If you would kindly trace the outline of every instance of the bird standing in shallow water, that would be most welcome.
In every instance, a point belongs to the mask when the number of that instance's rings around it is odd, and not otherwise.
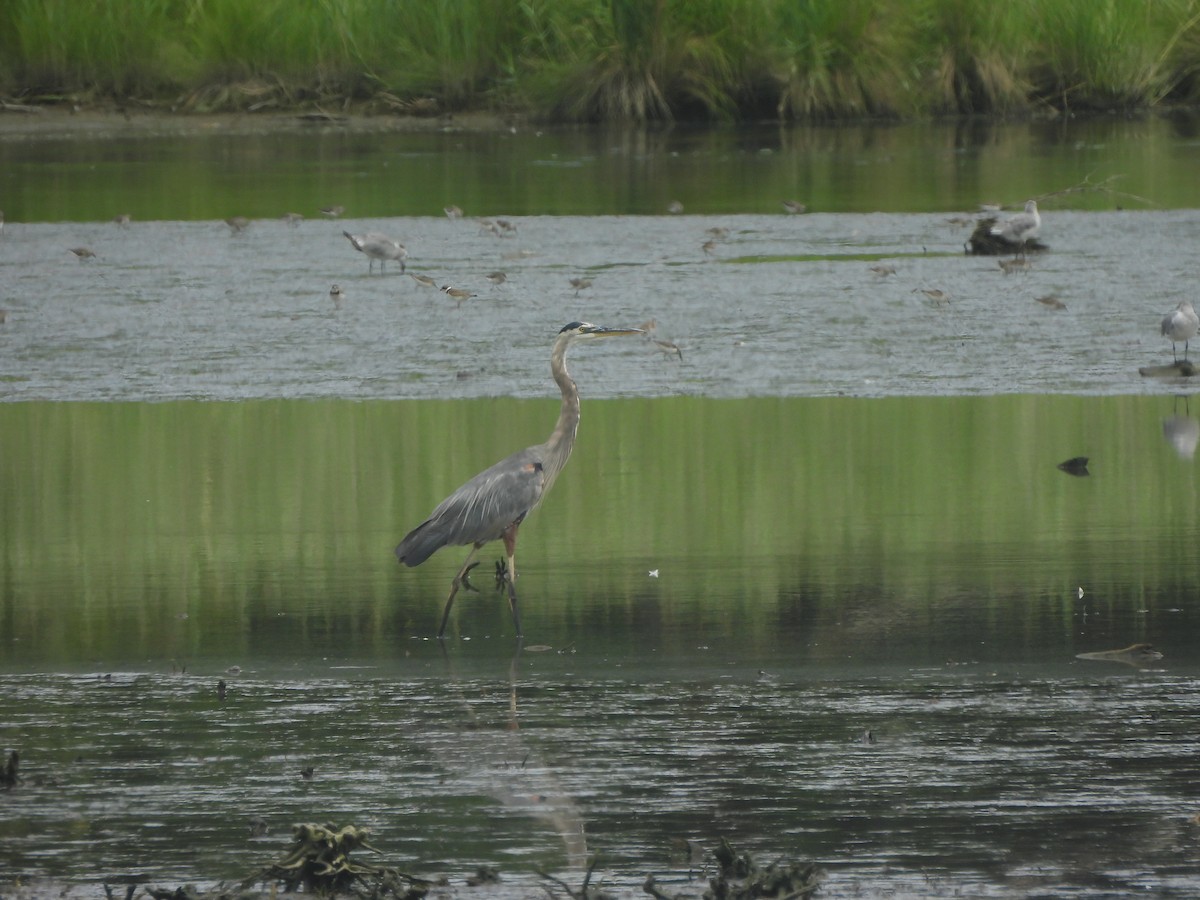
[[[399,261],[402,274],[405,270],[405,260],[407,256],[407,251],[404,245],[384,235],[374,232],[361,235],[355,235],[344,230],[344,235],[356,249],[368,257],[369,261],[369,274],[373,267],[374,261],[379,260],[383,274],[385,261],[390,260]]]
[[[460,307],[465,300],[472,299],[478,295],[465,289],[456,288],[449,285],[444,285],[439,289],[451,298],[456,300],[456,304]]]
[[[1024,211],[1013,216],[993,226],[989,232],[993,235],[999,237],[1008,243],[1018,245],[1020,252],[1024,251],[1026,242],[1037,234],[1040,229],[1041,221],[1035,200],[1030,200],[1025,203]]]
[[[580,401],[577,388],[565,367],[566,350],[576,342],[606,337],[641,334],[641,330],[606,328],[574,321],[560,329],[551,354],[551,373],[561,392],[561,406],[557,424],[547,441],[514,453],[467,481],[436,507],[427,520],[414,528],[394,550],[399,561],[410,567],[418,565],[442,547],[454,545],[473,545],[466,559],[454,578],[444,608],[437,637],[443,638],[455,596],[464,583],[470,588],[467,576],[481,547],[496,539],[504,540],[507,566],[499,573],[506,588],[517,637],[522,635],[516,591],[515,548],[519,526],[544,497],[567,462],[575,441],[580,415]]]
[[[1161,325],[1161,334],[1171,339],[1174,362],[1178,362],[1175,348],[1175,344],[1180,341],[1185,342],[1185,361],[1187,361],[1188,343],[1191,337],[1195,336],[1200,328],[1200,318],[1189,301],[1181,301],[1173,311],[1163,318]]]

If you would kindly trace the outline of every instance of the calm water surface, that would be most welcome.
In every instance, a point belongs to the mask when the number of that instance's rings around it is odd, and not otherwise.
[[[763,858],[818,861],[830,897],[1194,897],[1200,887],[1196,857],[1200,641],[1196,451],[1200,430],[1188,380],[1138,374],[1172,359],[1157,322],[1194,288],[1200,221],[1195,134],[1184,119],[1114,124],[722,133],[376,136],[343,134],[77,141],[0,138],[0,181],[8,220],[0,239],[0,398],[0,448],[0,750],[21,750],[24,781],[0,797],[0,877],[87,886],[130,878],[171,885],[241,879],[283,854],[294,821],[368,825],[384,862],[459,885],[480,864],[502,868],[497,896],[541,896],[537,868],[579,885],[588,858],[618,896],[637,897],[646,874],[687,897],[703,892],[704,863],[675,849],[683,838],[709,849],[723,836]],[[546,358],[555,331],[571,319],[635,326],[652,318],[683,359],[644,338],[580,349],[570,361],[585,398],[579,448],[551,497],[521,532],[526,647],[518,652],[505,606],[481,576],[459,603],[446,647],[430,639],[458,551],[409,571],[396,568],[390,547],[450,489],[503,454],[545,437],[557,412]],[[1017,202],[1115,174],[1124,193],[1078,191],[1043,199],[1045,253],[1022,275],[961,252],[971,227],[948,219],[984,200]],[[393,270],[372,276],[341,230],[384,230],[408,244],[410,268],[480,295],[460,306]],[[1075,655],[1150,641],[1165,657],[1147,668]],[[438,213],[448,202],[516,224],[508,238]],[[1055,465],[1088,455],[1092,474],[1073,478]],[[781,197],[812,201],[807,216],[777,212]],[[343,201],[342,221],[316,219],[316,206]],[[237,213],[257,219],[237,236],[220,219]],[[295,228],[277,219],[290,208],[311,215]]]

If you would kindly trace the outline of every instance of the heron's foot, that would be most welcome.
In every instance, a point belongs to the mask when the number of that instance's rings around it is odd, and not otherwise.
[[[497,559],[495,566],[495,586],[497,591],[505,590],[510,581],[509,573],[506,560],[502,559]]]
[[[479,565],[478,561],[474,562],[464,570],[461,580],[461,586],[466,588],[467,590],[478,593],[480,591],[472,585],[469,580],[470,573],[472,569]]]

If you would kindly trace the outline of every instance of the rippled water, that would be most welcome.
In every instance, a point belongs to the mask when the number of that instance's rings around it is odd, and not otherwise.
[[[648,342],[579,355],[577,376],[585,395],[870,396],[1067,392],[1085,394],[1160,392],[1182,387],[1138,375],[1138,368],[1171,362],[1171,345],[1159,335],[1159,319],[1182,298],[1195,295],[1194,253],[1200,234],[1200,212],[1053,212],[1044,212],[1043,238],[1052,251],[1032,259],[1032,271],[1005,276],[994,259],[963,255],[968,228],[928,214],[535,218],[515,219],[517,237],[500,239],[468,220],[399,219],[340,222],[256,222],[238,236],[221,222],[9,225],[0,241],[0,277],[9,316],[0,333],[0,394],[10,399],[239,399],[265,397],[435,398],[551,395],[546,362],[553,334],[572,319],[627,326],[657,319],[656,337],[679,345],[683,361]],[[394,270],[369,276],[367,260],[340,235],[343,228],[394,234],[410,248],[409,269],[478,294],[461,306]],[[708,253],[702,250],[710,228],[729,229]],[[1067,308],[1053,311],[1035,300],[1054,293]],[[67,248],[89,246],[97,257],[79,261]],[[484,277],[495,269],[507,272],[507,282],[495,287]],[[877,262],[895,267],[896,275],[878,276],[869,268]],[[328,298],[335,281],[347,292],[340,306]],[[942,290],[950,299],[934,303],[921,289]],[[594,282],[578,292],[568,282],[579,276]]]
[[[477,865],[498,865],[505,880],[495,896],[533,896],[541,869],[578,885],[589,853],[600,855],[596,876],[625,898],[651,873],[668,890],[699,896],[705,862],[675,847],[684,839],[710,850],[721,837],[762,857],[817,861],[824,871],[821,897],[1194,896],[1197,787],[1194,721],[1177,710],[1196,706],[1199,681],[1196,669],[1141,671],[1115,663],[952,665],[924,668],[783,666],[756,674],[752,664],[720,663],[704,672],[578,652],[525,652],[510,666],[481,648],[445,660],[429,643],[418,643],[391,665],[305,675],[249,671],[237,674],[30,676],[5,679],[9,708],[33,758],[23,787],[1,798],[8,822],[0,831],[13,872],[163,883],[243,878],[282,855],[291,822],[313,819],[370,826],[382,862],[425,876],[449,873],[455,886]],[[230,685],[223,703],[213,691],[221,675]],[[252,837],[250,825],[264,819],[270,833]]]

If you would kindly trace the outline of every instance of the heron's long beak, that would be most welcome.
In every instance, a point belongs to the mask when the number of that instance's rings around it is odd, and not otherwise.
[[[595,336],[605,337],[614,336],[637,335],[646,333],[642,329],[632,328],[613,328],[598,326],[590,326],[584,333]]]

